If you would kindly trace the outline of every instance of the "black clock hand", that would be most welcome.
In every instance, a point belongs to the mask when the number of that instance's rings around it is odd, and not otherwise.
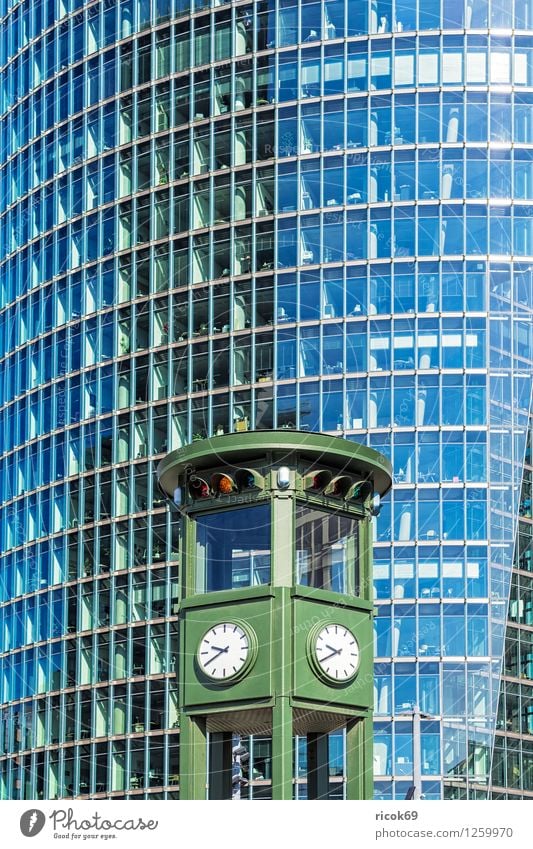
[[[219,649],[218,649],[217,653],[204,663],[204,668],[216,659],[217,659],[219,655],[223,653],[227,653],[229,649],[229,645],[227,647]]]
[[[325,657],[321,658],[320,659],[321,664],[322,663],[328,660],[332,657],[336,655],[340,655],[342,651],[342,649],[337,650],[333,649],[330,654]],[[330,649],[333,647],[329,646],[325,646]]]

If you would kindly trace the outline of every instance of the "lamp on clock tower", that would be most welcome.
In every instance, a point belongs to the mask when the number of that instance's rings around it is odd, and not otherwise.
[[[232,733],[272,736],[271,778],[273,799],[293,799],[293,736],[306,735],[308,798],[329,797],[328,734],[346,728],[346,798],[372,798],[372,738],[373,662],[371,572],[371,520],[392,483],[389,460],[371,449],[337,437],[285,430],[236,433],[207,439],[170,453],[158,466],[159,487],[182,513],[178,661],[177,667],[180,720],[180,795],[181,799],[230,798],[232,789]]]

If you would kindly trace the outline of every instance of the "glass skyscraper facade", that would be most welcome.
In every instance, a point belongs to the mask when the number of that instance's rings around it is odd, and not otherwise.
[[[531,565],[531,411],[533,268],[533,0],[269,0],[214,4],[173,0],[0,2],[0,443],[1,709],[0,794],[5,798],[46,798],[89,795],[177,797],[179,777],[175,674],[179,526],[155,487],[155,465],[166,452],[208,435],[272,427],[331,432],[368,444],[393,459],[396,484],[377,521],[375,546],[376,644],[375,767],[377,798],[404,798],[413,781],[414,746],[419,747],[426,798],[533,797],[533,670]],[[267,793],[266,741],[255,740],[250,751],[259,751],[257,794]],[[420,709],[421,735],[413,741],[414,712]],[[331,772],[342,773],[342,753]]]

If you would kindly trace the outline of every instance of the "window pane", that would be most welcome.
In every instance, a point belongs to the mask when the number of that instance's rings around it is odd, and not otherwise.
[[[354,585],[357,594],[358,584],[356,553],[357,547],[357,520],[333,514],[328,514],[304,507],[296,507],[296,543],[297,573],[296,582],[303,585],[345,593],[350,591],[348,576],[350,571],[356,571]]]
[[[265,584],[270,581],[270,505],[262,505],[234,510],[224,510],[219,513],[197,517],[196,570],[196,580],[197,592],[209,592]]]

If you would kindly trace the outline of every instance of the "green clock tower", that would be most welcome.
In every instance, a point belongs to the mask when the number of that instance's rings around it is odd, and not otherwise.
[[[375,451],[341,438],[288,430],[237,433],[206,439],[171,453],[158,465],[159,486],[182,513],[178,679],[180,719],[180,795],[182,799],[230,799],[232,784],[232,733],[272,735],[272,798],[293,799],[293,734],[306,735],[308,750],[308,798],[328,798],[328,733],[346,727],[346,797],[353,800],[372,797],[372,733],[373,665],[371,571],[371,519],[379,510],[379,502],[391,486],[390,462]]]

